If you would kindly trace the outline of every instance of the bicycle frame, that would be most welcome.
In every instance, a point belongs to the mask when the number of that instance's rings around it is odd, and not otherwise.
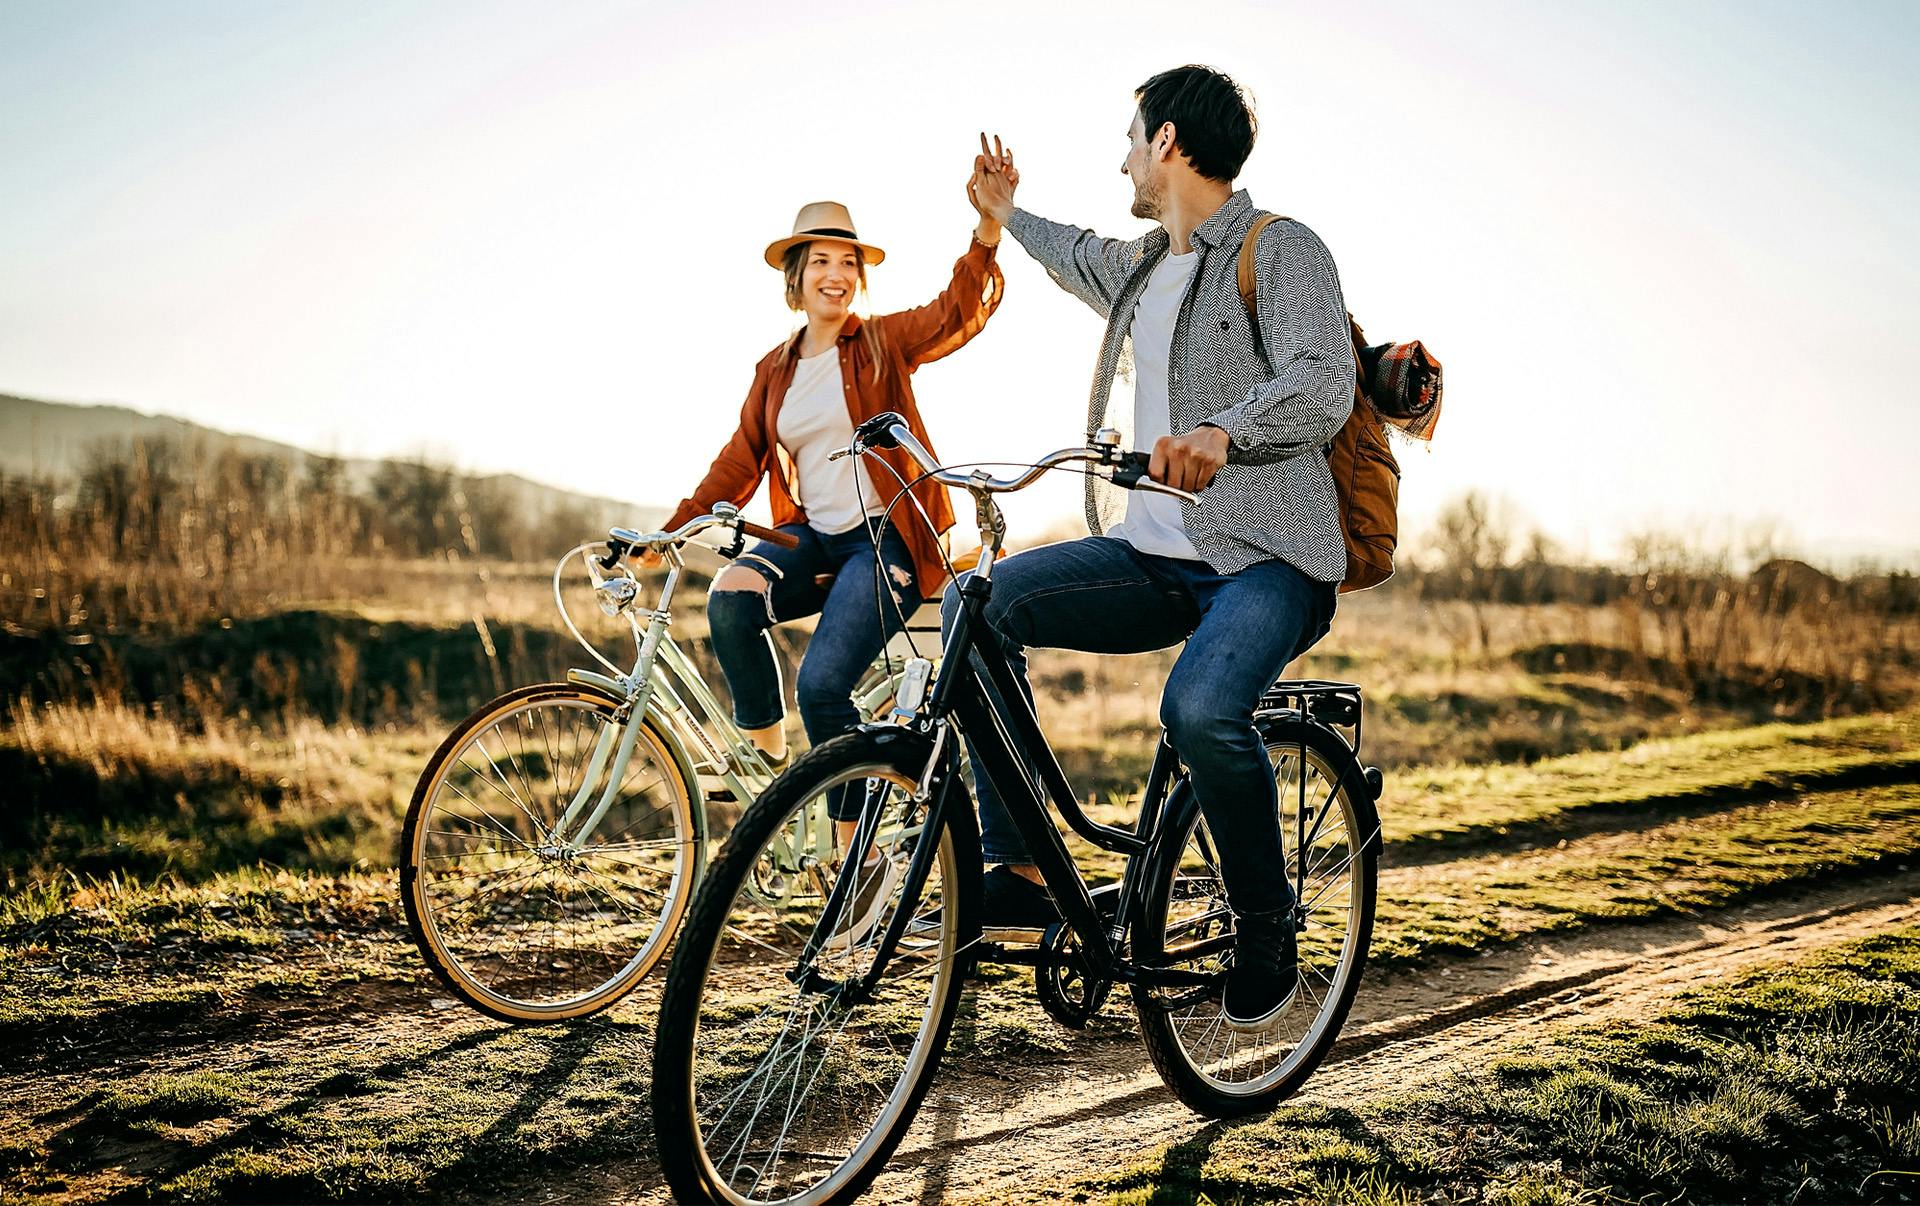
[[[1163,736],[1157,748],[1133,831],[1102,824],[1087,816],[1042,731],[1028,699],[997,642],[978,642],[992,583],[988,574],[974,576],[961,589],[962,608],[946,649],[948,667],[965,667],[937,682],[928,709],[934,718],[951,715],[969,740],[976,766],[987,775],[1006,807],[1067,926],[1079,943],[1088,971],[1103,979],[1195,986],[1207,983],[1198,973],[1136,968],[1120,957],[1120,946],[1144,904],[1145,870],[1157,865],[1164,834],[1183,830],[1168,821],[1184,821],[1195,803],[1183,780],[1177,780],[1178,756]],[[1047,809],[1049,801],[1078,836],[1099,848],[1124,855],[1127,859],[1111,919],[1103,915]]]
[[[631,612],[623,611],[636,640],[636,657],[630,669],[618,677],[580,668],[568,671],[569,682],[594,687],[622,700],[622,724],[601,729],[580,785],[555,824],[555,841],[576,850],[589,839],[614,802],[645,718],[652,715],[676,738],[674,754],[691,788],[701,772],[718,776],[743,799],[751,796],[747,775],[762,785],[772,777],[768,767],[718,705],[688,658],[670,638],[671,604],[685,567],[676,549],[672,551],[668,574],[644,630]],[[691,695],[710,725],[721,730],[721,742],[716,742],[684,699]],[[695,806],[695,821],[703,847],[706,839],[704,808]],[[696,761],[692,751],[699,750],[706,756]]]
[[[1132,831],[1096,822],[1082,808],[998,642],[976,642],[991,591],[990,560],[982,558],[987,569],[961,586],[962,608],[944,647],[945,672],[912,725],[933,741],[921,788],[928,810],[920,822],[926,832],[937,832],[948,807],[971,807],[970,793],[951,790],[961,734],[969,741],[975,770],[990,777],[1079,949],[1083,968],[1097,979],[1180,989],[1213,987],[1218,975],[1136,963],[1120,954],[1129,932],[1144,915],[1150,885],[1167,872],[1167,860],[1178,858],[1198,803],[1181,772],[1178,753],[1162,734],[1148,775],[1136,825]],[[1359,730],[1360,690],[1355,684],[1308,680],[1280,682],[1263,695],[1256,717],[1292,713],[1324,729],[1329,721]],[[878,983],[901,938],[933,864],[934,845],[919,846],[905,877],[903,902],[876,947],[872,964],[857,983],[838,986],[849,996],[863,995]],[[1077,834],[1095,846],[1127,857],[1120,884],[1099,891],[1117,896],[1111,913],[1102,911],[1047,810],[1049,801]],[[833,931],[850,886],[842,875],[822,909],[821,918],[796,964],[795,980],[828,990],[811,965],[822,940]],[[1331,793],[1308,822],[1303,773],[1295,849],[1306,849],[1335,804]],[[1056,956],[1043,949],[1012,950],[982,941],[980,949],[996,962],[1041,964]],[[879,820],[872,806],[863,809],[854,841],[870,838]],[[1188,957],[1231,940],[1220,937],[1182,950]],[[1304,885],[1295,882],[1296,909]]]
[[[976,771],[989,776],[1079,949],[1085,971],[1100,979],[1172,988],[1210,987],[1216,977],[1177,968],[1138,965],[1120,954],[1129,931],[1144,914],[1148,886],[1166,871],[1166,859],[1180,857],[1167,835],[1183,835],[1199,806],[1179,768],[1179,756],[1162,733],[1146,783],[1138,819],[1132,831],[1103,824],[1086,815],[1039,724],[1029,700],[998,641],[979,641],[1004,527],[997,506],[983,488],[975,491],[983,548],[978,570],[960,587],[961,608],[941,654],[946,667],[911,724],[934,739],[918,797],[927,799],[926,831],[935,833],[955,798],[970,806],[969,793],[950,791],[960,733],[969,741]],[[1256,716],[1296,710],[1301,719],[1328,727],[1314,715],[1318,700],[1329,699],[1332,722],[1353,727],[1356,758],[1361,708],[1359,686],[1312,679],[1277,683],[1261,699]],[[1104,915],[1047,810],[1049,801],[1080,838],[1127,859],[1112,913]],[[906,875],[903,900],[859,983],[841,986],[858,996],[877,984],[903,933],[933,862],[931,845],[918,849]],[[827,935],[832,933],[851,888],[841,875],[795,968],[796,981],[819,982],[811,963]],[[1295,849],[1305,850],[1334,802],[1331,794],[1308,827],[1303,772]],[[854,842],[870,841],[879,821],[870,802],[860,818]],[[1049,953],[1016,954],[988,945],[1001,962],[1043,962]],[[1295,901],[1298,909],[1305,867],[1295,868]]]
[[[555,825],[556,841],[578,850],[592,835],[615,801],[645,717],[652,716],[667,730],[676,748],[672,752],[689,785],[697,784],[702,774],[717,778],[736,801],[752,800],[777,773],[731,718],[731,712],[715,697],[696,665],[671,637],[672,604],[686,564],[679,548],[667,548],[662,554],[668,561],[668,573],[643,628],[633,609],[622,610],[635,638],[635,661],[623,675],[576,668],[568,672],[568,681],[596,688],[622,700],[621,725],[607,727],[599,734],[581,785]],[[802,870],[834,852],[834,833],[824,810],[820,810],[783,853],[784,870]],[[854,702],[863,715],[873,715],[894,691],[885,648],[855,689]],[[696,800],[695,821],[703,849],[709,839],[704,807]]]

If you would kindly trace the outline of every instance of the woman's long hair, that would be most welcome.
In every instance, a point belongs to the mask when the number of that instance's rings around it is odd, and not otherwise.
[[[803,311],[802,280],[806,261],[812,242],[804,242],[788,247],[783,258],[783,270],[785,281],[785,300],[790,309],[796,312]],[[859,334],[867,349],[872,365],[872,379],[877,385],[886,373],[886,360],[884,344],[877,325],[863,318]],[[864,251],[855,245],[859,297],[863,302],[867,297],[866,261]]]

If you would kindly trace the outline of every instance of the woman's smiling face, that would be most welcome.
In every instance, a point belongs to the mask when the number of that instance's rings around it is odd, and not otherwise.
[[[860,256],[852,243],[834,240],[816,240],[809,245],[802,272],[800,298],[803,308],[810,318],[831,321],[843,319],[848,315],[861,279]]]

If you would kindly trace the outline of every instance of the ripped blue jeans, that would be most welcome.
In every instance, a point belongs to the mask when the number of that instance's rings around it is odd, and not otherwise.
[[[850,693],[874,657],[921,602],[910,553],[900,535],[888,525],[877,549],[865,523],[843,533],[828,534],[801,523],[780,527],[801,541],[792,550],[765,542],[754,544],[736,562],[769,580],[768,593],[719,589],[708,596],[711,643],[732,694],[735,723],[754,730],[778,724],[785,715],[781,677],[768,632],[774,624],[816,614],[820,617],[797,674],[795,692],[808,742],[815,746],[853,728],[860,720]],[[829,802],[836,819],[850,819],[842,813],[838,799]]]

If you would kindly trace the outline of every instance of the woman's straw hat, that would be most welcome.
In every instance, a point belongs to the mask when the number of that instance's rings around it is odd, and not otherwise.
[[[868,266],[877,265],[885,258],[884,250],[858,239],[848,208],[838,202],[820,201],[803,206],[795,218],[792,235],[771,243],[765,251],[766,262],[777,269],[783,268],[783,255],[794,245],[819,239],[831,239],[852,243],[863,252]]]

